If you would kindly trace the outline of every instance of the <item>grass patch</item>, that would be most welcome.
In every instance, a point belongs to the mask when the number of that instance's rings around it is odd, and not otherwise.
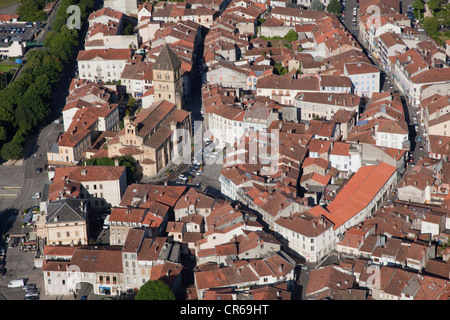
[[[20,66],[20,64],[0,64],[0,71],[4,72],[8,72],[14,68],[19,68]]]
[[[20,0],[1,0],[0,3],[0,9],[6,7],[16,4],[20,2]]]

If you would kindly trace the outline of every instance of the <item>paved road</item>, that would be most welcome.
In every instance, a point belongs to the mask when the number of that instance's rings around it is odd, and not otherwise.
[[[353,19],[353,8],[358,7],[359,7],[359,4],[355,2],[357,1],[355,0],[346,0],[346,4],[344,12],[345,12],[344,19],[342,20],[345,26],[349,32],[351,32],[356,39],[358,38],[359,30],[359,23],[358,19],[354,28]],[[341,4],[342,4],[342,0],[341,0]]]
[[[47,19],[45,27],[42,28],[40,33],[39,33],[35,39],[35,41],[39,42],[43,42],[49,30],[48,28],[51,27],[52,24],[56,16],[56,13],[58,9],[61,2],[59,1],[61,0],[57,0],[57,2],[55,5],[55,6],[50,14]]]

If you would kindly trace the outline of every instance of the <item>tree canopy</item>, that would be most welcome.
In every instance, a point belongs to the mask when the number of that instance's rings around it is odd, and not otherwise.
[[[17,13],[20,17],[19,19],[23,21],[43,21],[47,18],[47,14],[42,10],[45,6],[47,1],[43,0],[22,0],[20,5],[17,9]]]
[[[342,6],[340,2],[337,0],[331,0],[326,8],[326,11],[333,14],[338,15],[340,14],[342,10]]]
[[[426,32],[432,36],[436,35],[439,29],[440,23],[438,19],[434,17],[426,17],[425,19],[424,17],[423,25]]]
[[[292,42],[298,40],[298,36],[297,32],[296,32],[293,30],[289,30],[287,34],[285,35],[284,39],[289,42]]]
[[[166,284],[160,280],[154,281],[148,281],[143,285],[141,287],[136,295],[135,300],[175,300],[174,294],[167,284]]]
[[[315,11],[322,11],[324,10],[324,6],[321,2],[320,0],[312,0],[311,5],[310,3],[309,9]]]

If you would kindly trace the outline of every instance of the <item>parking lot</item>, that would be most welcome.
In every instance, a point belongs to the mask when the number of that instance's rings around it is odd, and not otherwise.
[[[12,23],[10,24],[0,24],[0,44],[3,46],[7,46],[10,40],[15,37],[20,37],[24,41],[28,41],[34,39],[34,33],[36,29],[36,26],[30,27],[26,27],[25,23]],[[8,39],[8,41],[5,40]]]
[[[184,166],[184,170],[181,171],[179,175],[171,179],[178,184],[185,184],[203,187],[207,187],[207,191],[212,194],[220,195],[220,171],[223,167],[223,162],[221,158],[223,153],[222,149],[216,149],[213,143],[208,142],[204,144],[204,147],[198,155],[194,157],[192,164],[188,164]]]
[[[19,246],[6,248],[6,262],[5,267],[7,271],[4,275],[1,276],[0,285],[0,300],[24,300],[26,292],[22,287],[11,288],[7,287],[11,280],[24,279],[27,284],[35,284],[38,292],[40,292],[40,299],[49,297],[43,297],[44,284],[43,281],[43,274],[41,268],[34,268],[34,253],[30,251],[28,252],[22,251]]]

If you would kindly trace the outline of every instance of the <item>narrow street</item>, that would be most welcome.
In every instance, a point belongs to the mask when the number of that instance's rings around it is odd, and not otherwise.
[[[381,82],[380,87],[381,92],[389,91],[400,92],[404,110],[405,120],[408,125],[409,135],[409,139],[411,142],[411,147],[410,149],[413,153],[414,164],[415,163],[428,155],[428,142],[424,134],[424,126],[422,126],[420,117],[419,108],[415,108],[409,103],[407,98],[403,95],[395,85],[394,81],[391,75],[386,73],[378,60],[373,57],[359,34],[360,21],[357,17],[356,26],[353,22],[353,11],[356,7],[358,17],[360,16],[359,5],[355,0],[346,0],[345,14],[342,22],[348,30],[358,42],[363,49],[365,54],[372,64],[377,65],[381,72],[380,79]],[[413,4],[413,0],[408,0],[399,2],[400,13],[405,13],[408,6]],[[416,125],[417,124],[418,129],[416,132]]]

